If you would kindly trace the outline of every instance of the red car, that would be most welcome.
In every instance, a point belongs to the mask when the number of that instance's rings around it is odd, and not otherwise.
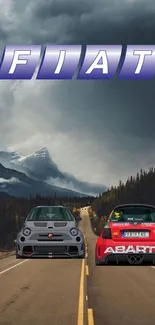
[[[150,205],[144,204],[123,204],[125,205],[120,205],[114,208],[109,217],[106,224],[103,229],[96,243],[95,254],[95,265],[105,265],[111,262],[115,262],[118,264],[121,262],[128,262],[133,265],[141,264],[144,262],[150,262],[154,264],[155,260],[155,207]]]

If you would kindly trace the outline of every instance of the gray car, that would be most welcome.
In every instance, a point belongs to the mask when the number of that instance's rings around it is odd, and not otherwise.
[[[68,208],[61,206],[38,206],[33,209],[28,216],[24,223],[24,227],[20,231],[17,236],[16,245],[16,258],[29,257],[50,257],[48,258],[56,257],[85,258],[85,243],[83,234],[78,227],[77,221],[76,220]]]

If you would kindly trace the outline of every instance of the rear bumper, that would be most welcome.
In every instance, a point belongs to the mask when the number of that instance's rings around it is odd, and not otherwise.
[[[103,257],[99,260],[99,264],[106,264],[115,263],[117,264],[126,263],[124,264],[129,263],[135,265],[141,264],[144,263],[148,263],[155,264],[155,254],[110,254],[108,255]]]
[[[135,259],[136,260],[138,265],[138,260],[142,262],[150,262],[155,263],[155,242],[137,242],[139,241],[133,242],[117,242],[112,240],[108,240],[104,239],[106,240],[102,240],[102,242],[98,242],[96,246],[96,258],[100,264],[106,264],[109,262],[114,262],[118,263],[123,262],[130,262]]]

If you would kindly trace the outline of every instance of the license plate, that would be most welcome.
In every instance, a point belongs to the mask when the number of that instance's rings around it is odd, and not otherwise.
[[[148,238],[149,236],[149,232],[123,232],[122,235],[123,238]]]

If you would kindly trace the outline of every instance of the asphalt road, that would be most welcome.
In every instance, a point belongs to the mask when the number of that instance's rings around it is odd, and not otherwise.
[[[87,217],[83,217],[81,224],[81,228],[85,233],[87,248],[86,260],[55,259],[17,260],[13,256],[0,260],[0,325],[53,325],[125,325],[155,325],[155,268],[148,266],[102,266],[96,267],[94,263],[94,250],[96,238],[91,229],[89,221]]]

